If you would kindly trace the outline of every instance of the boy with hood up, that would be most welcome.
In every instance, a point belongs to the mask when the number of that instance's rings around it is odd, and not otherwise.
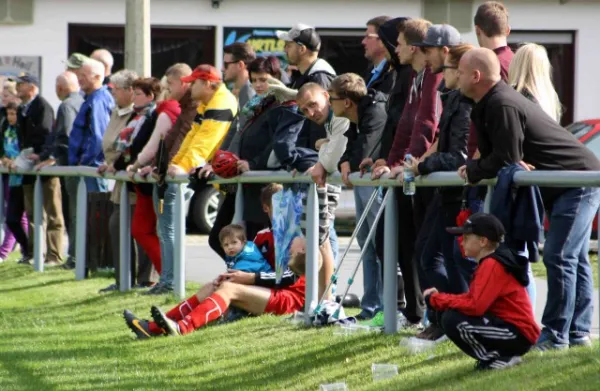
[[[501,369],[521,363],[521,356],[528,352],[538,339],[541,331],[535,320],[526,287],[529,283],[527,259],[517,256],[509,249],[501,244],[504,240],[505,232],[503,225],[495,216],[484,213],[476,213],[469,218],[462,227],[446,228],[449,233],[463,236],[462,245],[466,256],[476,259],[479,263],[467,292],[462,294],[439,293],[436,288],[427,289],[424,294],[428,307],[436,311],[435,315],[449,339],[468,355],[478,360],[476,370]]]

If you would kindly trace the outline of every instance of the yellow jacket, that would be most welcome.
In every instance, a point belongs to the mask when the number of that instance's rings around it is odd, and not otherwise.
[[[170,163],[180,167],[187,173],[193,168],[199,167],[204,165],[211,159],[222,143],[238,110],[238,104],[234,95],[222,84],[217,90],[208,104],[200,104],[197,110],[197,114],[193,122],[192,127],[184,139],[179,150]]]

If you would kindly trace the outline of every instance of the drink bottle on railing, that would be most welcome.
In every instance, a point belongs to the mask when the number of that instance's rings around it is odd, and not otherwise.
[[[416,190],[415,178],[413,172],[409,170],[404,170],[403,173],[403,193],[406,195],[414,195]],[[409,161],[412,157],[412,155],[410,154],[406,154],[405,159],[405,161]]]

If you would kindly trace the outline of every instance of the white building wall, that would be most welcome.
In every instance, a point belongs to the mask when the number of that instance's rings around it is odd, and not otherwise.
[[[222,47],[222,26],[286,26],[301,22],[324,28],[364,28],[366,20],[377,15],[410,16],[416,17],[421,15],[421,2],[414,0],[300,0],[295,1],[279,0],[224,0],[219,9],[213,9],[209,0],[151,0],[151,21],[153,25],[216,26],[216,52],[220,54]],[[125,21],[125,0],[35,0],[34,25],[16,26],[0,26],[0,55],[42,55],[42,87],[44,95],[56,106],[58,102],[54,95],[54,77],[64,69],[63,61],[68,56],[68,23],[111,24],[123,25]],[[576,30],[575,119],[600,117],[597,97],[600,93],[600,76],[596,71],[600,58],[597,41],[600,37],[600,24],[597,20],[600,13],[600,2],[571,2],[561,6],[558,1],[524,1],[510,0],[506,2],[510,12],[512,30]],[[466,41],[476,43],[474,32],[463,35]],[[477,1],[473,8],[473,15],[476,8],[481,1]],[[217,57],[216,62],[220,66],[221,59]]]

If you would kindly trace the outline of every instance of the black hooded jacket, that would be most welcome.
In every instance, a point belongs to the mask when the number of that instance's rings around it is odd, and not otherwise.
[[[391,71],[392,85],[387,104],[387,120],[382,136],[380,156],[387,157],[392,146],[397,125],[402,113],[406,101],[408,97],[411,78],[414,69],[409,65],[401,65],[395,52],[398,35],[398,26],[411,18],[400,17],[388,21],[381,25],[378,31],[378,34],[382,42],[388,51],[390,56],[390,60],[393,71]]]
[[[500,245],[500,247],[488,257],[494,259],[501,263],[509,274],[513,275],[518,282],[525,287],[529,285],[528,266],[528,262],[527,258],[520,256],[513,250],[504,245]]]
[[[369,89],[368,94],[361,99],[358,105],[358,122],[357,126],[352,126],[345,135],[348,139],[346,149],[340,160],[339,165],[349,161],[352,173],[359,170],[359,166],[363,159],[369,157],[375,160],[382,157],[380,152],[382,147],[381,142],[382,135],[387,121],[386,107],[387,95],[373,89]]]

